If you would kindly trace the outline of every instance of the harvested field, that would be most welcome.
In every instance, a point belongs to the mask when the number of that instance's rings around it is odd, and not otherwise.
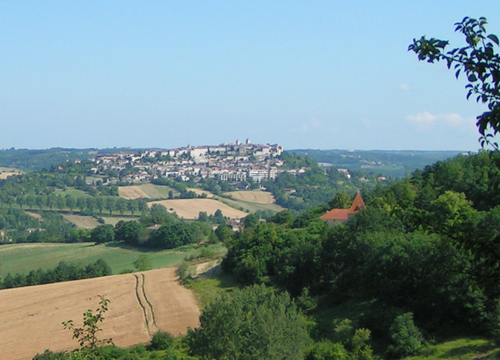
[[[5,171],[7,172],[0,172],[0,180],[2,179],[6,179],[10,176],[15,175],[19,175],[20,173],[19,171],[15,172],[9,171]]]
[[[98,226],[99,224],[96,219],[90,216],[85,216],[66,214],[62,214],[63,217],[70,222],[76,225],[77,227],[87,229],[92,229]]]
[[[73,319],[76,326],[81,326],[82,314],[85,309],[97,309],[100,295],[110,300],[109,312],[105,314],[105,320],[102,324],[103,331],[98,334],[100,339],[111,338],[117,346],[126,347],[149,341],[152,334],[159,329],[166,331],[174,335],[185,334],[188,327],[199,327],[199,309],[192,293],[178,283],[174,268],[166,268],[146,272],[114,276],[14,289],[0,290],[0,315],[2,319],[0,349],[2,359],[11,360],[31,359],[36,353],[41,353],[48,348],[54,351],[70,350],[78,347],[77,341],[73,339],[70,331],[63,329],[61,322]]]
[[[43,221],[43,217],[38,213],[27,211],[26,210],[26,214],[28,214],[28,215],[41,221],[42,219]]]
[[[179,217],[187,219],[197,219],[199,215],[199,212],[205,211],[209,215],[213,215],[217,209],[220,209],[224,216],[231,218],[245,218],[248,214],[242,211],[234,209],[223,203],[212,199],[173,199],[171,200],[167,200],[151,202],[147,203],[150,207],[154,204],[160,204],[166,207],[170,211],[177,213]]]
[[[119,196],[127,200],[140,199],[150,198],[151,197],[138,186],[123,186],[118,188]]]
[[[274,196],[269,192],[256,190],[250,191],[238,191],[228,192],[227,195],[231,196],[233,199],[256,203],[259,204],[274,204],[275,200]]]

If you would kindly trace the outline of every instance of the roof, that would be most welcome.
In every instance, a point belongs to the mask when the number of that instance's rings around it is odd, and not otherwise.
[[[328,212],[320,217],[323,221],[324,220],[348,221],[349,215],[353,215],[358,213],[360,209],[365,208],[364,202],[359,192],[354,199],[352,204],[349,209],[333,209]]]

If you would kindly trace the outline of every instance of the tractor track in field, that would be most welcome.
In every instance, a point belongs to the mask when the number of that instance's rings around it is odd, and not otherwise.
[[[154,309],[151,303],[148,299],[145,288],[145,274],[133,274],[136,280],[135,291],[138,302],[143,311],[144,316],[144,320],[146,328],[150,337],[156,332],[158,331]]]

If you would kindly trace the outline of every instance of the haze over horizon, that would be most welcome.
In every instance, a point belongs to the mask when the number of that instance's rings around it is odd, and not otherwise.
[[[500,35],[500,2],[492,0],[443,2],[425,0],[412,3],[387,1],[373,2],[357,0],[348,3],[311,1],[267,2],[192,1],[182,2],[153,0],[146,3],[116,0],[104,2],[90,1],[0,2],[0,76],[3,85],[0,90],[1,149],[15,148],[42,149],[57,147],[68,148],[172,148],[190,145],[210,145],[250,138],[253,143],[279,143],[286,149],[421,150],[442,150],[475,151],[480,148],[475,118],[486,109],[483,105],[466,100],[465,79],[457,80],[444,63],[430,64],[418,61],[416,55],[406,51],[412,40],[423,35],[451,40],[451,47],[463,46],[464,38],[454,32],[454,24],[467,16],[488,18],[488,32]]]

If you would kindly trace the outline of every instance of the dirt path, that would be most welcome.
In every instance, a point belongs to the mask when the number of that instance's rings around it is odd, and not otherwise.
[[[99,339],[112,338],[115,345],[126,347],[149,342],[151,335],[158,329],[166,331],[175,336],[186,333],[188,327],[198,327],[200,312],[193,294],[178,283],[175,268],[164,268],[140,273],[120,275],[53,284],[14,289],[0,290],[0,360],[19,360],[30,359],[37,353],[42,353],[46,348],[55,351],[64,351],[78,348],[78,343],[72,337],[71,332],[63,329],[62,322],[72,319],[76,326],[81,326],[83,312],[87,309],[98,309],[99,295],[110,299],[109,309],[102,324],[103,331],[99,334]]]

